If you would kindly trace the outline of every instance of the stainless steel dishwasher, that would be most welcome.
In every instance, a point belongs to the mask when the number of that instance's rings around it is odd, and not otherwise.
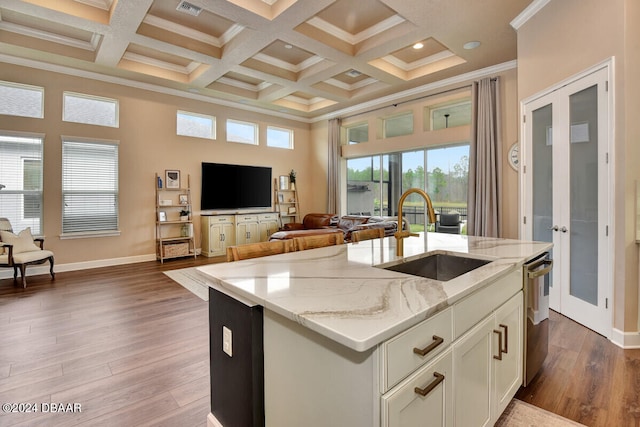
[[[524,318],[525,335],[524,344],[524,378],[523,385],[527,386],[539,371],[548,353],[549,327],[549,298],[550,274],[554,263],[549,257],[550,253],[545,253],[524,264],[523,274],[524,278],[523,284],[525,305]]]

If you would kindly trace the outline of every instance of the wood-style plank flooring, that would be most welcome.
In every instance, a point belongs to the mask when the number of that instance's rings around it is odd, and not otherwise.
[[[541,371],[527,388],[521,388],[516,397],[522,400],[585,425],[596,427],[640,427],[640,349],[623,350],[600,335],[563,316],[552,311],[550,315],[550,340],[549,353]]]
[[[72,272],[60,272],[53,283],[47,275],[29,277],[27,290],[13,286],[13,279],[0,280],[0,403],[12,402],[81,404],[81,413],[0,413],[0,426],[206,426],[206,417],[209,411],[208,304],[164,275],[163,270],[180,268],[211,261],[203,257],[170,261],[163,264],[151,262]]]
[[[0,426],[205,426],[209,407],[208,328],[207,304],[164,275],[163,271],[208,263],[221,260],[198,257],[160,263],[150,262],[56,274],[53,283],[48,275],[29,277],[27,290],[13,286],[13,279],[0,280],[0,402],[29,402],[80,403],[83,411],[78,413],[0,413]],[[519,391],[518,398],[589,426],[640,426],[640,350],[622,350],[600,336],[564,317],[552,312],[550,328],[550,351],[542,371],[527,388]]]

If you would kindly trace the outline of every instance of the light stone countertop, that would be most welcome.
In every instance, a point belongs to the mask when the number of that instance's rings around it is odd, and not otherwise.
[[[199,267],[198,271],[204,274],[208,285],[250,305],[260,305],[356,351],[365,351],[411,327],[473,292],[521,266],[524,262],[541,254],[550,249],[551,244],[547,243],[435,233],[421,233],[419,237],[404,238],[404,258],[395,256],[395,238],[391,237],[228,263],[215,264]],[[375,266],[395,264],[421,257],[431,252],[464,254],[494,261],[446,282],[429,279],[383,269]]]

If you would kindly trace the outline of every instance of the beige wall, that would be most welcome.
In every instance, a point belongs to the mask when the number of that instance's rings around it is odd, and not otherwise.
[[[44,231],[47,247],[56,253],[56,264],[64,264],[142,256],[154,254],[155,195],[154,173],[164,173],[164,169],[180,169],[184,178],[190,174],[195,217],[196,247],[200,246],[199,204],[200,200],[200,167],[201,161],[271,166],[275,177],[296,170],[302,212],[309,212],[309,205],[316,200],[308,190],[318,181],[314,175],[319,170],[313,157],[309,124],[221,106],[209,103],[75,77],[11,65],[2,64],[2,80],[41,86],[45,87],[45,119],[20,118],[0,115],[0,130],[45,133],[44,156]],[[59,236],[61,232],[61,135],[118,140],[120,165],[120,236],[61,240]],[[62,91],[70,91],[118,99],[120,103],[120,122],[119,129],[62,122]],[[256,122],[262,125],[271,124],[294,129],[295,150],[270,148],[265,146],[265,126],[260,127],[260,146],[254,146],[225,142],[225,121],[226,117]],[[212,115],[217,117],[218,138],[214,141],[176,136],[175,121],[177,109]]]
[[[640,37],[637,23],[640,18],[639,7],[636,0],[556,0],[550,2],[518,30],[518,94],[520,101],[543,91],[547,88],[611,57],[615,58],[615,72],[613,85],[615,104],[614,178],[615,182],[614,255],[614,327],[625,332],[638,330],[638,248],[634,239],[633,190],[638,174],[638,145],[639,127],[637,117],[639,106],[638,96],[640,87],[637,80],[640,54],[638,44]]]

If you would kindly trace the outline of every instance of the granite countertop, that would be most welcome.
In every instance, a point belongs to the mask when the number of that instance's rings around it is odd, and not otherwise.
[[[552,246],[548,243],[434,233],[421,233],[419,237],[404,238],[404,257],[395,256],[395,238],[391,237],[228,263],[215,264],[199,267],[198,271],[204,275],[209,286],[226,293],[248,304],[260,305],[354,350],[365,351],[407,329],[482,287],[518,268],[527,260],[545,252]],[[485,265],[449,281],[443,282],[378,268],[382,265],[395,264],[421,257],[430,252],[464,254],[493,261]]]

